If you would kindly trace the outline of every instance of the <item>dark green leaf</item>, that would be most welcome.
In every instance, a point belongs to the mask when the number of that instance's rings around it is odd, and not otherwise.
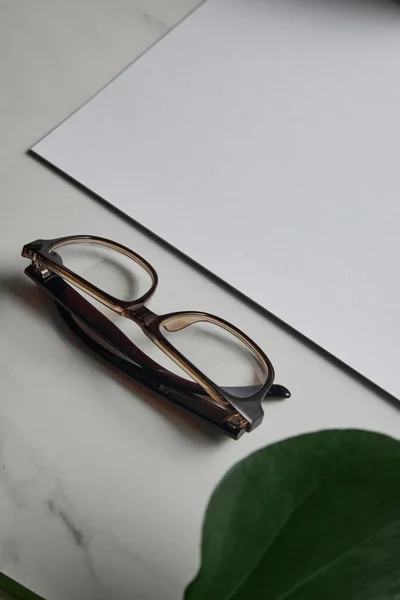
[[[16,582],[2,573],[0,573],[0,599],[3,600],[44,600],[26,588]]]
[[[206,513],[203,535],[201,570],[186,591],[185,600],[373,600],[400,599],[400,443],[383,435],[359,431],[325,431],[289,439],[256,452],[241,462],[228,473],[214,492]]]

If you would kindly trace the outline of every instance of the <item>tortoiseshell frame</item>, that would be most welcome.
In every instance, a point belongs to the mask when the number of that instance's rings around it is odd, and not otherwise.
[[[269,396],[285,398],[291,395],[283,386],[273,385],[274,371],[269,358],[247,335],[225,320],[203,312],[180,312],[158,315],[149,310],[145,305],[156,290],[158,279],[156,271],[144,258],[121,244],[96,236],[82,235],[64,237],[51,240],[37,240],[24,246],[21,254],[33,262],[24,272],[36,283],[43,287],[55,301],[62,318],[72,331],[87,345],[116,367],[163,398],[173,402],[217,425],[232,438],[237,439],[246,431],[251,431],[261,423],[263,418],[262,400]],[[161,330],[162,325],[168,331],[178,331],[195,322],[210,322],[228,331],[246,345],[265,370],[265,382],[262,386],[242,388],[238,398],[237,388],[219,387],[174,347],[164,336]],[[143,296],[133,301],[122,301],[103,291],[63,265],[61,257],[54,251],[63,246],[78,243],[95,244],[113,249],[138,263],[150,276],[152,283],[150,288]],[[127,336],[88,301],[83,298],[71,285],[86,293],[110,309],[138,324],[146,336],[189,375],[193,382],[170,372],[145,355]],[[103,343],[99,343],[83,329],[82,325],[98,336]]]

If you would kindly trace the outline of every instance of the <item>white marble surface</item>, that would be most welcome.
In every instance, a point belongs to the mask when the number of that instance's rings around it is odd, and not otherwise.
[[[400,412],[385,396],[278,325],[273,320],[191,266],[138,229],[26,155],[26,149],[69,114],[194,7],[198,0],[31,0],[2,0],[0,7],[0,229],[0,570],[50,600],[81,598],[92,600],[176,600],[196,570],[199,558],[200,529],[205,505],[215,483],[232,463],[264,444],[299,432],[331,427],[363,427],[399,436]],[[290,402],[268,406],[264,425],[236,443],[221,437],[186,416],[134,390],[133,386],[106,369],[68,337],[43,298],[23,274],[25,263],[19,254],[23,243],[36,239],[82,232],[104,235],[132,247],[148,258],[160,274],[160,285],[152,306],[158,312],[183,309],[204,310],[225,316],[255,338],[267,351],[276,367],[277,378],[294,392]]]

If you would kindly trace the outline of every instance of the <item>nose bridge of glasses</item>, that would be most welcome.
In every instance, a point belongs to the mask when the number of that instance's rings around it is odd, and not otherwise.
[[[150,327],[155,321],[159,319],[159,316],[153,312],[144,305],[142,301],[139,303],[135,303],[128,307],[124,312],[124,316],[128,318],[137,324],[141,327]]]

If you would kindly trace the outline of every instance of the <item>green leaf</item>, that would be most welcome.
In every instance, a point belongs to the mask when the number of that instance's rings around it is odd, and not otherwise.
[[[186,590],[185,600],[373,600],[400,599],[400,443],[383,435],[360,431],[339,431],[335,430],[300,436],[276,444],[256,452],[238,464],[226,475],[213,494],[206,513],[202,545],[202,563],[199,573]]]
[[[26,588],[19,584],[15,581],[8,577],[4,574],[0,572],[0,599],[3,600],[44,600]]]

